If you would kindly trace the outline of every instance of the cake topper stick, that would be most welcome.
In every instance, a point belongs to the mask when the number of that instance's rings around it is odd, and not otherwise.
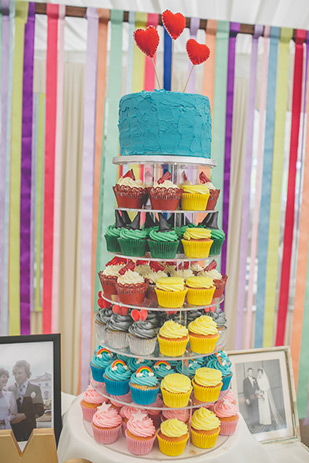
[[[157,30],[154,26],[150,25],[145,29],[137,29],[134,33],[134,37],[136,44],[141,51],[146,55],[151,58],[158,86],[160,88],[160,84],[157,73],[156,68],[153,57],[156,53],[157,48],[159,43],[159,36]]]
[[[187,42],[186,46],[187,52],[189,58],[192,63],[192,67],[189,74],[187,81],[184,88],[183,93],[186,89],[193,70],[193,67],[204,62],[208,59],[210,55],[210,51],[207,45],[198,43],[195,39],[189,39]]]
[[[189,81],[192,73],[193,71],[194,65],[192,65],[191,69],[189,74],[184,88],[183,93],[185,92]]]
[[[184,29],[186,24],[186,20],[184,16],[180,13],[173,14],[170,10],[165,10],[162,15],[162,21],[165,28],[168,33],[172,39],[172,52],[171,75],[171,90],[172,88],[173,75],[174,61],[174,43],[177,38],[181,35]]]
[[[153,56],[151,59],[152,60],[152,64],[154,69],[155,74],[157,83],[159,90],[161,87],[160,82],[158,77],[156,68]]]

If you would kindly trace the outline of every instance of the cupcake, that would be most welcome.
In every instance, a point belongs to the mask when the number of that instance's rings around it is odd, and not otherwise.
[[[132,318],[128,313],[128,309],[126,309],[127,313],[126,315],[121,315],[117,313],[114,313],[106,326],[106,336],[107,342],[109,347],[115,349],[122,349],[128,347],[128,337],[127,333],[129,328],[132,323]]]
[[[80,403],[82,410],[83,415],[83,419],[88,422],[91,422],[93,416],[97,410],[97,406],[98,407],[103,404],[103,400],[107,401],[107,399],[104,399],[102,395],[97,392],[90,386],[88,386],[87,390],[83,393],[83,398]]]
[[[126,225],[120,214],[120,213],[117,209],[115,212],[115,224],[113,225],[108,226],[105,235],[106,244],[107,248],[107,251],[112,252],[120,252],[120,247],[118,241],[119,236],[120,238],[120,232],[122,228],[126,226]]]
[[[148,359],[132,357],[127,357],[128,361],[128,363],[127,361],[129,367],[132,372],[136,371],[140,366],[147,366],[152,367],[154,362]]]
[[[149,234],[148,244],[151,256],[151,257],[156,258],[166,258],[171,259],[175,258],[178,247],[179,242],[178,237],[175,231],[170,228],[163,215],[160,212],[159,217],[159,231],[152,229]]]
[[[100,271],[98,274],[104,295],[106,297],[110,300],[110,296],[118,294],[117,293],[115,284],[119,275],[119,271],[126,265],[127,260],[122,258],[115,256],[111,261],[107,263],[104,271]]]
[[[128,208],[139,209],[143,207],[147,200],[147,190],[145,186],[141,180],[135,178],[134,173],[132,169],[119,179],[117,183],[113,188],[114,193],[117,201],[118,207]]]
[[[153,366],[153,370],[155,374],[159,381],[160,381],[167,375],[175,372],[172,368],[169,362],[168,362],[164,360],[158,360]]]
[[[189,420],[190,416],[190,410],[185,408],[183,409],[176,409],[164,408],[162,411],[162,421],[165,421],[169,419],[175,419],[175,418],[187,424]]]
[[[213,284],[215,287],[215,291],[213,297],[215,299],[220,298],[224,295],[223,294],[227,280],[227,275],[223,275],[218,272],[216,268],[217,267],[217,263],[214,259],[205,269],[200,275],[211,278],[213,280]]]
[[[148,192],[150,199],[152,209],[157,210],[176,210],[178,206],[183,190],[171,181],[171,174],[167,171],[158,181],[154,183],[152,187],[148,188]]]
[[[141,366],[132,374],[131,379],[129,384],[132,396],[133,401],[138,404],[143,405],[149,405],[155,402],[157,395],[159,391],[159,383],[157,378],[150,367],[146,366]]]
[[[157,295],[159,306],[167,308],[180,308],[183,306],[187,290],[185,287],[183,279],[178,277],[170,277],[166,278],[161,278],[157,280],[156,286],[155,290]]]
[[[209,190],[209,197],[207,205],[207,210],[214,210],[220,193],[220,189],[216,189],[207,176],[203,173],[201,173],[200,176],[200,181],[204,183],[207,187]]]
[[[216,255],[220,255],[221,253],[222,246],[224,242],[225,238],[225,234],[223,230],[219,229],[218,222],[218,217],[219,212],[209,213],[199,225],[199,227],[203,227],[211,230],[211,238],[213,241],[209,255],[211,256]]]
[[[123,396],[129,392],[129,383],[132,372],[124,362],[120,360],[115,360],[112,364],[107,367],[104,374],[104,380],[106,387],[107,393],[112,395],[116,395]]]
[[[216,443],[220,430],[220,422],[216,415],[211,411],[206,408],[202,407],[194,412],[192,417],[191,428],[191,438],[192,442],[196,447],[205,449],[214,447]]]
[[[222,386],[221,391],[225,391],[229,388],[230,384],[233,374],[231,370],[231,362],[228,357],[228,355],[222,350],[210,356],[209,357],[206,362],[208,368],[213,368],[221,371],[222,375]]]
[[[217,341],[216,346],[219,347],[223,348],[225,344],[226,333],[227,329],[226,322],[226,318],[225,314],[219,306],[217,307],[216,307],[214,311],[207,311],[207,315],[209,316],[216,322],[219,335],[219,339]]]
[[[220,429],[220,435],[226,436],[230,436],[235,432],[236,428],[239,418],[237,405],[235,403],[231,402],[224,397],[223,400],[220,400],[214,404],[213,410],[216,415],[219,419],[221,424]]]
[[[208,354],[213,352],[215,348],[219,336],[216,324],[212,319],[213,318],[203,315],[198,318],[189,324],[188,329],[189,331],[190,347],[193,352],[201,354]]]
[[[145,277],[145,275],[151,271],[151,269],[148,261],[141,260],[137,260],[136,262],[135,271],[141,275],[141,276]]]
[[[156,430],[152,420],[145,414],[138,410],[129,420],[127,424],[127,428],[125,433],[126,437],[127,447],[130,453],[134,455],[145,455],[151,452],[156,435]]]
[[[112,307],[111,305],[108,309],[107,305],[108,303],[101,298],[98,298],[103,302],[102,307],[104,306],[107,308],[100,308],[96,315],[95,323],[96,333],[97,337],[99,341],[105,341],[106,333],[106,326],[108,323],[113,313],[112,311]],[[99,294],[101,293],[100,291]]]
[[[179,456],[184,452],[186,444],[188,440],[189,436],[188,429],[187,425],[178,419],[174,418],[175,419],[169,419],[161,423],[160,429],[157,434],[157,437],[160,450],[162,453],[168,456]]]
[[[161,278],[167,278],[168,276],[163,265],[158,262],[151,262],[150,265],[148,273],[145,273],[144,276],[145,280],[149,282],[148,291],[147,289],[146,298],[155,304],[158,304],[155,288],[157,280]]]
[[[110,444],[118,440],[119,434],[121,427],[122,422],[122,418],[114,408],[112,408],[111,404],[103,404],[96,412],[92,420],[93,438],[100,444]]]
[[[176,367],[176,371],[181,374],[183,374],[187,376],[191,379],[194,377],[196,370],[202,366],[202,359],[196,358],[198,359],[192,359],[181,361],[179,361]]]
[[[158,394],[156,399],[154,403],[151,404],[151,408],[149,409],[146,408],[145,410],[150,418],[152,419],[153,423],[156,428],[159,428],[161,423],[161,412],[164,405],[162,399],[161,394]]]
[[[191,262],[190,265],[190,269],[193,273],[193,276],[198,276],[200,272],[202,272],[204,270],[203,267],[200,266],[198,262]]]
[[[120,275],[117,280],[116,287],[120,302],[130,305],[137,306],[142,304],[144,300],[148,287],[149,283],[145,281],[141,275],[134,271],[135,265],[132,261],[120,271]]]
[[[192,305],[202,306],[206,306],[211,304],[215,290],[215,287],[212,279],[208,277],[198,276],[194,276],[186,279],[186,285],[188,289],[187,296],[187,302]]]
[[[162,264],[163,264],[165,268],[165,272],[170,276],[171,276],[173,272],[176,268],[177,266],[176,262],[163,261]]]
[[[185,173],[183,173],[185,182],[182,186],[183,192],[181,200],[181,204],[182,210],[202,211],[206,210],[208,201],[210,195],[208,187],[204,183],[200,183],[193,186],[187,179]],[[201,179],[201,176],[203,173],[199,175]]]
[[[116,356],[109,351],[109,350],[105,348],[101,348],[95,352],[92,358],[90,365],[93,379],[98,382],[103,382],[103,375],[107,366],[114,360]]]
[[[155,349],[156,345],[157,335],[157,329],[150,322],[146,320],[147,314],[147,310],[139,311],[135,309],[132,311],[131,315],[135,322],[129,327],[128,334],[128,339],[130,351],[134,354],[141,355],[149,355],[153,353]]]
[[[146,245],[147,231],[140,229],[140,211],[135,217],[133,221],[128,228],[121,228],[120,235],[118,241],[122,255],[135,257],[138,256],[145,256]]]
[[[127,427],[127,423],[132,416],[134,414],[138,412],[140,410],[133,406],[134,405],[132,402],[132,405],[128,405],[122,406],[119,412],[119,413],[122,418],[122,432],[125,437],[125,432]]]
[[[185,280],[185,283],[187,279],[192,277],[194,276],[193,271],[189,268],[189,264],[188,262],[186,262],[180,265],[180,267],[175,267],[171,273],[172,278],[173,277],[177,277],[182,278]]]
[[[119,412],[122,407],[132,403],[132,396],[130,390],[127,394],[121,395],[116,395],[110,394],[109,397],[110,402],[115,409]]]
[[[197,369],[192,383],[194,390],[194,395],[196,399],[202,402],[214,402],[218,399],[219,395],[222,385],[222,375],[221,371],[211,368],[204,367]]]
[[[173,373],[164,377],[161,383],[161,389],[163,400],[165,405],[172,408],[178,408],[187,407],[192,389],[191,381],[186,375],[175,373]]]
[[[184,252],[187,257],[194,258],[207,258],[212,244],[211,235],[210,230],[203,228],[187,228],[183,236],[182,243],[184,248]]]
[[[188,327],[190,323],[198,318],[205,313],[203,310],[199,310],[195,309],[194,310],[186,311],[187,321],[186,326]]]
[[[162,355],[173,357],[177,357],[183,355],[185,352],[187,344],[189,339],[188,332],[187,328],[171,320],[164,323],[159,332],[158,337],[160,351]]]

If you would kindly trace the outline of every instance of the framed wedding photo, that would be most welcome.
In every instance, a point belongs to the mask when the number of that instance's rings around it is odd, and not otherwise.
[[[53,428],[57,443],[61,430],[61,392],[60,369],[60,334],[50,334],[50,335],[8,336],[0,337],[0,429],[12,429],[16,439],[21,448],[28,440],[34,428]]]
[[[277,347],[266,349],[255,349],[229,352],[229,357],[232,363],[233,376],[231,385],[241,413],[251,433],[261,442],[267,442],[299,438],[299,429],[296,400],[289,347]]]

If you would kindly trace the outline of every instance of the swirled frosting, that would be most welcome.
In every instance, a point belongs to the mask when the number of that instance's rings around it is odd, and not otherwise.
[[[225,352],[221,350],[217,353],[210,356],[207,360],[207,367],[209,368],[213,368],[221,371],[222,375],[222,376],[226,376],[230,374],[231,372],[231,362]]]
[[[146,415],[145,414],[145,418],[141,420],[135,419],[134,414],[129,420],[127,423],[127,430],[134,435],[140,437],[145,438],[150,437],[155,435],[156,431],[155,426],[154,428],[153,421]]]
[[[220,427],[220,421],[215,414],[206,408],[202,407],[194,412],[192,418],[191,426],[195,429],[198,430],[212,430],[217,428]]]
[[[214,369],[206,367],[203,367],[196,370],[194,379],[197,384],[201,386],[209,387],[216,386],[220,383],[222,379],[222,375],[221,371]]]
[[[169,189],[167,188],[179,189],[178,185],[175,184],[169,180],[164,180],[164,182],[159,184],[158,182],[154,182],[153,187],[156,188],[164,188]]]
[[[110,225],[107,227],[106,234],[108,236],[119,237],[120,235],[121,228],[116,228],[115,225]]]
[[[174,393],[185,393],[191,390],[192,388],[190,379],[186,376],[182,374],[174,373],[173,373],[166,376],[163,379],[161,383],[161,389],[163,388],[168,391]]]
[[[223,239],[224,241],[225,237],[225,234],[223,230],[217,229],[219,230],[215,229],[212,229],[211,232],[211,238],[214,239]]]
[[[179,277],[185,279],[185,280],[193,276],[193,271],[190,269],[176,269],[172,271],[171,274],[172,277]]]
[[[120,238],[124,239],[137,240],[145,239],[147,237],[148,233],[146,230],[137,230],[122,228],[120,232]]]
[[[118,277],[119,275],[119,270],[123,267],[119,265],[115,265],[117,266],[109,266],[104,269],[103,274],[105,276],[110,276],[114,277],[114,276]]]
[[[225,399],[224,399],[215,403],[213,409],[214,413],[220,418],[222,418],[234,416],[238,414],[238,409],[236,404],[229,401]]]
[[[152,387],[158,386],[158,379],[153,372],[149,372],[148,370],[144,370],[138,373],[134,372],[131,377],[131,382],[132,384],[136,384],[141,386],[145,386]]]
[[[213,270],[206,271],[206,270],[200,273],[199,276],[211,278],[213,280],[220,280],[222,279],[222,275],[215,269],[211,269]]]
[[[130,369],[134,372],[135,371],[141,366],[147,366],[152,367],[153,363],[151,360],[142,358],[138,358],[130,357],[129,360],[127,356],[128,361],[128,365]]]
[[[175,339],[182,338],[188,335],[188,329],[182,325],[173,321],[174,320],[167,320],[161,328],[159,332],[160,336],[170,339]]]
[[[168,364],[161,363],[159,361],[155,363],[153,367],[153,370],[156,376],[160,379],[161,379],[170,374],[174,373],[174,371],[169,362],[165,362]]]
[[[163,278],[168,278],[168,275],[163,271],[154,272],[150,270],[150,272],[145,274],[144,277],[146,280],[148,279],[150,283],[154,284],[156,283],[158,279]]]
[[[126,364],[125,366],[119,363],[115,366],[113,368],[111,364],[106,368],[105,373],[105,374],[109,379],[117,381],[125,381],[129,379],[132,373]]]
[[[189,418],[190,417],[190,413],[189,409],[174,409],[164,408],[166,409],[162,410],[162,415],[166,420],[169,419],[177,418],[179,420],[185,423]]]
[[[107,324],[107,328],[113,331],[127,331],[129,327],[132,323],[132,319],[130,315],[128,313],[125,317],[119,314],[113,314],[108,323]]]
[[[176,369],[178,373],[183,374],[192,378],[195,374],[196,370],[199,368],[201,368],[201,364],[202,365],[200,361],[198,361],[199,359],[194,360],[190,359],[188,362],[188,365],[185,365],[185,362],[179,361],[179,363],[177,365]]]
[[[99,309],[99,310],[96,315],[96,320],[98,323],[107,324],[113,314],[112,309],[113,308],[107,308],[103,309]]]
[[[198,273],[203,271],[203,267],[202,267],[197,263],[191,263],[190,268],[193,272]]]
[[[136,272],[143,276],[148,273],[151,272],[151,269],[149,265],[145,264],[140,264],[142,265],[136,265],[135,269],[135,273]]]
[[[226,318],[225,313],[219,308],[221,307],[217,307],[215,311],[215,312],[210,311],[208,314],[216,323],[218,328],[226,325]]]
[[[160,278],[158,281],[157,279],[156,288],[163,291],[183,291],[184,289],[184,280],[183,278],[175,277],[168,277],[166,278]]]
[[[140,410],[133,406],[127,405],[126,405],[122,407],[119,413],[122,418],[126,418],[128,421],[132,416],[132,415],[138,412]]]
[[[204,184],[199,184],[193,185],[183,184],[182,186],[184,193],[193,194],[209,194],[209,190],[207,186]]]
[[[213,281],[212,279],[208,277],[198,276],[194,276],[187,279],[186,284],[189,287],[195,289],[209,289],[213,287]]]
[[[202,311],[200,310],[189,310],[191,311],[187,311],[187,326],[193,321],[202,315]]]
[[[186,424],[182,421],[176,418],[172,418],[174,419],[169,419],[161,423],[160,430],[162,434],[168,437],[174,438],[183,436],[187,434],[188,432],[188,428]]]
[[[109,352],[103,352],[99,354],[95,353],[92,358],[91,363],[98,368],[106,368],[112,361],[116,359],[116,357],[113,353]]]
[[[84,392],[83,399],[85,402],[95,404],[102,404],[103,399],[102,395],[97,392],[90,386],[88,386],[87,390]]]
[[[119,276],[117,279],[117,283],[122,284],[127,284],[132,285],[137,284],[144,283],[144,279],[141,275],[134,271],[130,270],[129,270],[124,273],[124,274]]]
[[[187,228],[183,236],[184,239],[187,240],[206,240],[211,238],[211,232],[209,229],[201,228]]]
[[[151,230],[149,234],[149,238],[154,241],[165,242],[170,242],[177,241],[178,239],[178,237],[175,231],[173,230],[165,232],[155,231],[156,230]]]
[[[130,177],[122,177],[118,180],[117,184],[121,186],[125,186],[133,188],[145,188],[145,186],[141,180],[140,179],[136,179],[134,180]]]
[[[212,318],[205,315],[203,315],[191,322],[188,327],[190,332],[207,336],[210,335],[216,335],[218,332],[216,322],[214,322]]]
[[[148,321],[137,320],[139,321],[133,323],[129,328],[128,332],[132,335],[139,338],[146,339],[150,339],[156,337],[157,333],[157,329]]]
[[[102,408],[104,409],[99,408],[94,415],[92,421],[94,425],[100,428],[113,428],[118,426],[122,423],[122,419],[121,417],[116,410],[111,406],[107,408],[103,407]]]

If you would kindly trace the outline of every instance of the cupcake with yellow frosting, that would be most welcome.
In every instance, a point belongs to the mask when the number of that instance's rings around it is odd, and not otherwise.
[[[182,243],[184,248],[184,252],[187,257],[194,258],[207,258],[209,255],[209,253],[213,240],[211,240],[211,232],[209,229],[201,228],[187,228],[183,236]]]
[[[210,194],[207,185],[201,183],[193,185],[188,181],[185,173],[183,171],[184,182],[182,186],[183,192],[181,200],[181,205],[183,210],[187,210],[202,211],[206,210],[209,197]]]
[[[161,391],[163,400],[165,405],[172,408],[179,408],[186,407],[188,404],[190,396],[192,391],[192,387],[190,379],[185,375],[177,373],[173,373],[164,377],[161,383]]]
[[[200,408],[193,413],[191,425],[191,439],[194,446],[201,448],[206,449],[214,447],[215,444],[220,431],[220,421],[214,413],[206,408]]]
[[[208,354],[213,352],[215,348],[219,335],[216,322],[210,317],[205,315],[202,315],[191,322],[188,326],[189,332],[190,346],[192,351],[196,353],[203,354]]]
[[[207,277],[199,276],[194,276],[186,279],[186,285],[188,289],[187,298],[188,304],[202,306],[206,305],[210,305],[212,301],[215,290],[216,289],[211,278]]]
[[[180,324],[171,320],[167,320],[164,324],[160,329],[158,336],[159,346],[161,354],[172,357],[176,357],[181,356],[185,353],[186,348],[189,338],[188,333],[188,329]]]
[[[179,456],[184,452],[186,444],[188,440],[189,436],[188,429],[187,425],[178,419],[174,418],[162,422],[159,430],[157,434],[157,437],[160,450],[162,453],[168,456]]]
[[[221,371],[211,368],[203,367],[196,370],[194,378],[192,382],[194,390],[194,395],[196,399],[202,402],[214,402],[218,399],[219,395],[222,385],[222,375]]]
[[[161,278],[157,280],[155,291],[156,291],[158,302],[161,307],[170,308],[180,308],[183,306],[186,294],[188,290],[185,288],[184,279],[179,277],[168,277],[166,278]]]

